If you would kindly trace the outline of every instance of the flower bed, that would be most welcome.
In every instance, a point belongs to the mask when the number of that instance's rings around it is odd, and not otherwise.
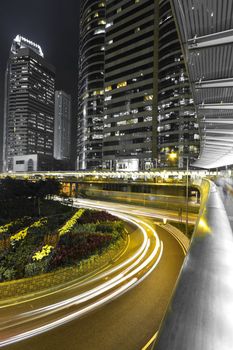
[[[100,254],[107,249],[112,246],[120,239],[124,232],[124,225],[118,218],[103,211],[79,209],[70,219],[71,213],[60,216],[39,219],[31,225],[11,236],[11,247],[0,254],[0,281],[4,281],[32,276],[55,270],[62,267],[78,265],[83,260]],[[48,237],[57,236],[58,242],[50,243]]]
[[[3,235],[9,236],[15,233],[19,230],[28,225],[33,221],[31,217],[24,217],[20,219],[18,219],[16,220],[1,226],[0,227],[0,238],[2,234]]]
[[[45,257],[49,255],[54,247],[50,245],[46,245],[41,249],[42,250],[37,252],[33,255],[32,260],[34,261],[38,260],[37,261],[41,260]]]
[[[11,236],[10,239],[13,245],[16,241],[19,241],[25,238],[30,230],[34,228],[40,229],[42,227],[46,224],[47,224],[48,220],[47,218],[43,218],[35,222],[31,225],[18,232],[14,235]]]
[[[105,211],[101,211],[91,210],[86,209],[80,218],[78,222],[80,223],[78,224],[84,224],[102,222],[112,222],[117,220],[119,219]]]
[[[97,234],[85,235],[81,235],[69,234],[67,241],[60,241],[55,249],[51,258],[49,269],[52,270],[59,268],[57,267],[71,266],[78,263],[83,259],[87,259],[91,255],[102,252],[104,248],[107,248],[113,240],[111,236],[98,233]]]
[[[35,254],[37,252],[42,250],[45,241],[48,234],[52,233],[60,227],[64,222],[68,220],[71,213],[61,215],[48,218],[44,218],[37,221],[26,229],[26,232],[22,230],[12,237],[12,243],[9,248],[4,251],[0,252],[0,281],[10,280],[15,279],[21,278],[32,275],[30,264],[33,262],[32,258]],[[33,273],[37,274],[45,271],[45,266],[39,266],[38,264],[36,272],[33,269]]]
[[[65,225],[58,230],[59,236],[61,236],[70,232],[77,223],[80,218],[83,214],[84,213],[84,209],[79,209],[71,218],[71,219],[66,222]]]

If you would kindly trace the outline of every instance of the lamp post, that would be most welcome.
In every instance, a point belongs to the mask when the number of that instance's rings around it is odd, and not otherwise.
[[[187,237],[188,235],[188,201],[189,183],[189,176],[188,178],[189,172],[189,157],[187,156],[183,156],[183,158],[187,160],[186,163],[186,220],[185,231]],[[168,155],[168,156],[171,161],[173,161],[177,159],[177,153],[173,151]]]
[[[157,182],[157,175],[158,163],[158,159],[156,158],[155,157],[154,162],[156,171],[155,175],[156,173],[155,178],[156,184]]]
[[[186,228],[185,233],[186,231],[186,236],[188,236],[188,199],[189,183],[189,176],[188,178],[189,170],[189,157],[187,156],[183,156],[184,159],[186,159]]]

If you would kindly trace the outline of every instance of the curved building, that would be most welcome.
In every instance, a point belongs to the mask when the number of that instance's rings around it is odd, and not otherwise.
[[[171,7],[169,0],[161,0],[159,4],[159,51],[158,74],[159,87],[158,88],[158,141],[157,145],[158,149],[158,163],[160,167],[172,167],[185,168],[187,159],[191,162],[198,157],[199,151],[199,136],[198,123],[191,93],[190,85],[186,70],[184,59]],[[177,158],[169,160],[169,155],[173,152],[177,154]]]
[[[199,146],[199,134],[198,123],[180,43],[169,0],[136,0],[132,1],[124,0],[109,0],[105,3],[100,1],[88,0],[81,2],[80,54],[79,79],[78,149],[78,170],[92,170],[101,168],[101,159],[103,169],[110,170],[132,171],[147,170],[157,167],[166,167],[185,168],[188,159],[190,163],[198,156]],[[169,155],[175,153],[176,157],[170,160]]]
[[[77,161],[77,170],[94,170],[102,167],[102,151],[103,129],[104,80],[104,61],[105,39],[105,2],[97,0],[82,0],[80,7],[80,29],[79,64],[79,74],[78,97],[79,95],[78,110]]]
[[[157,60],[157,44],[158,8],[157,0],[123,1],[108,0],[107,3],[106,12],[107,18],[105,64],[105,104],[104,127],[103,158],[103,167],[110,170],[135,171],[152,169],[156,150],[156,115],[155,110],[157,94],[157,72],[156,68]]]

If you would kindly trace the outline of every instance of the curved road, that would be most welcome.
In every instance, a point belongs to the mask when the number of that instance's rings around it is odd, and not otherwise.
[[[151,211],[145,208],[139,210],[141,215],[133,213],[131,206],[124,205],[120,208],[112,203],[107,203],[107,209],[112,211],[117,210],[118,215],[124,215],[126,219],[132,220],[140,226],[130,235],[130,244],[125,255],[121,257],[121,261],[113,262],[111,276],[102,272],[102,279],[94,279],[87,285],[79,285],[68,288],[62,291],[23,303],[16,303],[7,307],[2,306],[0,310],[0,345],[7,349],[41,349],[72,350],[80,349],[140,350],[154,334],[158,328],[168,303],[184,257],[184,251],[175,238],[159,227],[155,228],[158,235],[154,234],[154,216],[156,210]],[[32,333],[26,333],[41,328],[50,330],[28,338]],[[85,206],[100,207],[100,202],[86,201]],[[9,345],[8,340],[16,340],[24,334],[25,339]],[[115,282],[113,290],[109,295],[111,279]],[[79,299],[80,294],[84,296],[80,310]],[[103,285],[105,289],[100,298],[99,292]],[[76,205],[84,205],[83,201],[77,201]],[[92,289],[94,294],[90,297],[89,289]],[[91,304],[99,308],[90,308]],[[106,205],[101,201],[101,208]],[[146,279],[141,279],[150,272]],[[102,305],[102,300],[109,303]],[[119,263],[124,264],[116,269]],[[91,312],[80,312],[84,309]],[[147,238],[143,236],[143,228]],[[117,293],[122,295],[115,298]],[[139,247],[144,246],[144,250]]]

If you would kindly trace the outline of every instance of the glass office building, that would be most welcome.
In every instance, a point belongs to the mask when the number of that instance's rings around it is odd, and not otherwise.
[[[82,22],[81,26],[80,67],[80,74],[78,140],[79,146],[78,151],[79,159],[83,160],[83,169],[94,169],[89,164],[93,164],[90,146],[91,135],[99,135],[99,157],[95,160],[102,158],[102,168],[108,170],[133,171],[148,170],[158,167],[166,167],[185,168],[188,156],[189,163],[198,155],[199,145],[198,123],[191,95],[190,87],[179,40],[169,0],[142,0],[126,1],[107,0],[105,9],[104,3],[95,1],[84,1],[81,13]],[[99,78],[98,90],[89,89],[92,82],[89,77],[94,75]],[[169,156],[172,152],[177,154],[176,160],[171,161]],[[100,16],[98,9],[101,3],[103,8]],[[93,73],[93,65],[97,71]],[[100,22],[95,19],[100,17]],[[99,126],[99,131],[94,129]],[[94,51],[90,44],[94,45]]]
[[[83,0],[80,6],[80,31],[79,54],[79,82],[78,93],[79,97],[78,101],[77,142],[77,170],[93,170],[102,168],[102,153],[103,131],[104,86],[105,29],[106,22],[105,9],[105,1]]]
[[[4,130],[4,171],[24,171],[47,170],[51,168],[53,156],[54,120],[54,97],[55,71],[54,67],[45,60],[40,46],[18,35],[13,41],[6,72],[5,93]]]

